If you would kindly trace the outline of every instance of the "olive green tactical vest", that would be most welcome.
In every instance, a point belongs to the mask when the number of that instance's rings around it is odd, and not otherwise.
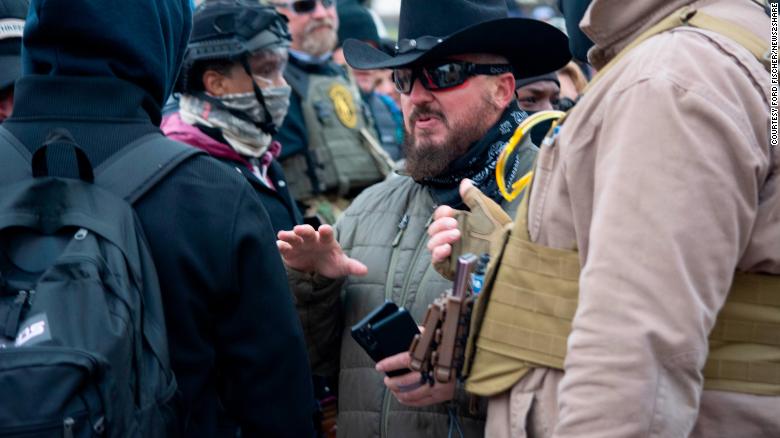
[[[529,237],[527,220],[529,188],[518,211],[513,229],[501,253],[491,263],[483,291],[475,303],[463,374],[467,376],[466,389],[474,394],[488,396],[508,390],[533,367],[563,368],[572,321],[578,305],[580,262],[577,251],[551,248],[533,243]],[[780,395],[780,276],[741,273],[736,272],[728,296],[709,338],[709,354],[703,371],[705,389],[719,390],[764,395]],[[651,36],[678,26],[688,25],[712,30],[732,38],[750,50],[766,66],[764,43],[731,24],[686,7],[676,12],[641,36],[605,68],[600,75],[632,48]]]
[[[297,200],[304,200],[319,194],[333,194],[344,195],[383,180],[388,170],[375,158],[365,137],[371,134],[365,130],[369,129],[362,110],[362,101],[356,88],[341,75],[333,76],[308,74],[308,86],[306,90],[296,90],[302,97],[302,109],[308,137],[308,158],[305,153],[290,157],[282,162],[292,196]],[[298,68],[291,64],[287,69]],[[289,81],[291,86],[295,87],[294,81]]]
[[[545,247],[531,242],[527,227],[528,199],[526,195],[519,209],[515,224],[498,264],[495,282],[489,289],[482,292],[475,305],[472,322],[472,331],[477,330],[477,337],[470,339],[464,373],[468,375],[466,390],[479,395],[493,395],[507,390],[533,367],[563,368],[572,321],[578,304],[580,261],[577,251]],[[726,302],[709,337],[710,350],[704,371],[705,388],[765,395],[780,395],[780,276],[736,273]]]

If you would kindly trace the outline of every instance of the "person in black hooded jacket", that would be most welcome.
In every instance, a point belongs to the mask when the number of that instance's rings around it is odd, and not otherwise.
[[[250,185],[235,170],[202,154],[184,162],[136,203],[135,208],[150,246],[160,280],[168,332],[172,366],[180,386],[180,428],[183,436],[218,436],[222,424],[238,424],[242,436],[304,437],[313,435],[313,400],[310,373],[300,324],[294,309],[268,215]],[[159,130],[162,105],[170,94],[186,45],[192,22],[189,0],[32,0],[23,41],[23,76],[16,88],[14,114],[3,125],[30,150],[38,148],[53,128],[67,128],[95,167],[134,140]],[[67,159],[50,158],[49,170],[62,175]]]

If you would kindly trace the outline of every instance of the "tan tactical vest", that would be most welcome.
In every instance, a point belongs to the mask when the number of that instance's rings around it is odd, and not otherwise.
[[[386,160],[376,149],[382,150],[369,129],[362,110],[361,99],[355,87],[342,76],[331,76],[308,74],[308,89],[303,94],[302,109],[308,137],[308,147],[313,163],[308,163],[305,153],[293,156],[283,161],[284,172],[287,178],[292,196],[298,200],[305,200],[317,194],[332,194],[345,195],[355,190],[364,188],[382,180],[391,169]],[[319,187],[314,187],[310,172],[310,164],[313,168]],[[296,68],[291,65],[287,68]]]
[[[466,389],[475,394],[487,396],[506,391],[534,367],[563,368],[572,321],[578,304],[578,287],[580,263],[577,251],[550,248],[535,244],[530,239],[527,224],[529,188],[520,206],[513,229],[501,255],[493,262],[485,284],[492,283],[495,271],[495,282],[483,289],[474,308],[463,374],[467,376]],[[780,395],[780,276],[740,273],[736,272],[725,304],[709,337],[709,354],[704,370],[705,388],[762,395]],[[619,58],[646,38],[677,26],[688,25],[709,29],[731,37],[749,49],[760,59],[766,51],[761,40],[745,41],[745,33],[726,22],[683,8],[647,32],[620,54]]]

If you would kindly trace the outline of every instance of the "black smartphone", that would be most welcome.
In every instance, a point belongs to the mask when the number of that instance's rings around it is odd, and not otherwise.
[[[351,334],[356,341],[368,354],[376,362],[388,357],[408,350],[414,338],[419,332],[417,325],[406,309],[397,307],[392,301],[387,301],[375,309],[359,322],[351,328]],[[388,372],[387,375],[391,377],[411,372],[407,369]]]

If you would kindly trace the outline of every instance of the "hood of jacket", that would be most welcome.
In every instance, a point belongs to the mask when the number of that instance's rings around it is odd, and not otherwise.
[[[160,108],[172,91],[187,44],[191,28],[191,15],[190,0],[31,0],[23,38],[22,61],[24,75],[76,76],[87,77],[114,77],[130,82],[144,89]]]
[[[590,62],[596,69],[600,69],[641,33],[676,10],[686,5],[701,2],[694,0],[649,0],[635,1],[613,0],[593,0],[580,23],[581,30],[594,42],[594,47],[589,51],[588,56]]]

